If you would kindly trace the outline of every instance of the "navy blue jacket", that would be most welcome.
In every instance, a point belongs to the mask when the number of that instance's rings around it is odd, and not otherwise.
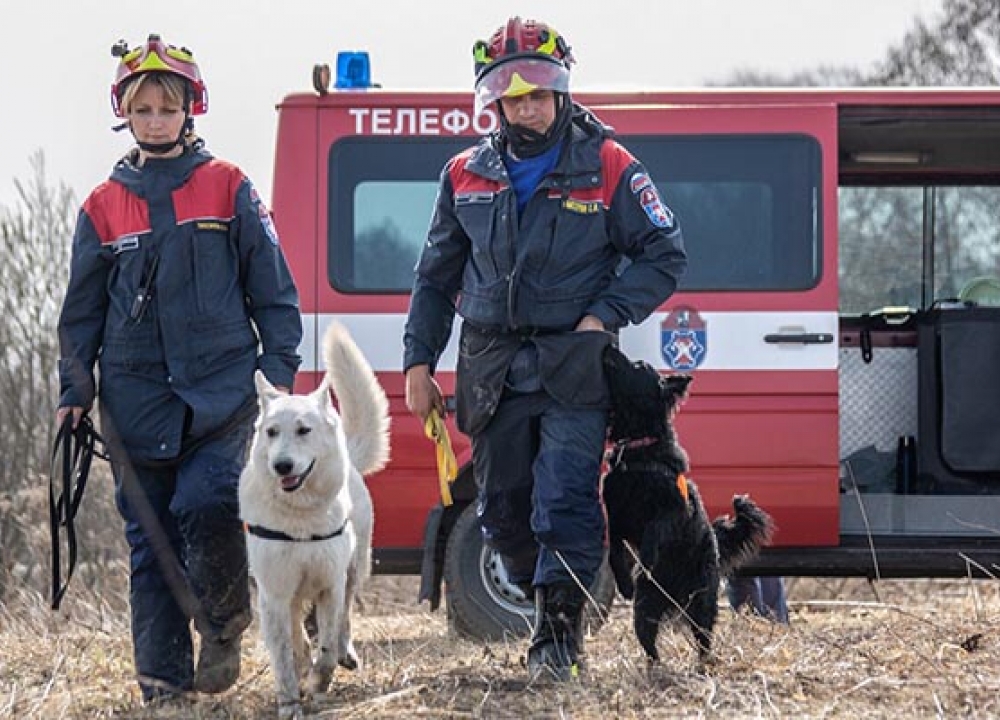
[[[179,455],[182,442],[210,434],[255,400],[254,371],[260,367],[272,383],[290,387],[300,362],[297,350],[302,333],[297,291],[283,255],[270,216],[249,180],[237,167],[213,157],[198,146],[173,159],[148,159],[140,169],[129,156],[117,164],[110,178],[91,193],[80,211],[73,241],[70,278],[59,321],[61,406],[91,407],[95,396],[94,366],[99,362],[101,407],[105,433],[120,441],[133,460],[165,460]]]
[[[543,179],[519,218],[515,195],[506,172],[498,136],[489,136],[448,162],[443,171],[428,239],[418,263],[405,334],[404,369],[424,362],[434,368],[448,340],[456,310],[465,321],[490,332],[524,334],[572,330],[585,314],[598,316],[609,331],[643,320],[673,293],[688,264],[679,227],[641,163],[611,137],[612,132],[584,108],[576,106],[568,143],[554,170]],[[622,272],[623,257],[631,261]]]

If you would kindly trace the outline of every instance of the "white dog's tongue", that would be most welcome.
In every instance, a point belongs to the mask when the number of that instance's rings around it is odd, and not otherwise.
[[[302,480],[302,476],[299,475],[281,476],[281,485],[283,490],[288,491],[297,489]]]

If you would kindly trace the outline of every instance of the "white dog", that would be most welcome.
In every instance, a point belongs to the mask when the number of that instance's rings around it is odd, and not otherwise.
[[[384,467],[389,455],[388,401],[369,364],[343,327],[334,323],[324,336],[325,378],[318,389],[307,395],[286,395],[276,390],[259,370],[255,377],[261,409],[248,463],[241,477],[239,492],[241,515],[247,526],[249,567],[257,585],[260,625],[275,677],[281,718],[301,717],[300,679],[309,693],[326,691],[337,663],[352,670],[359,664],[351,639],[350,610],[370,571],[373,522],[372,503],[362,476]],[[302,623],[311,606],[316,608],[319,646],[313,661]],[[330,388],[338,398],[339,414],[331,401]]]

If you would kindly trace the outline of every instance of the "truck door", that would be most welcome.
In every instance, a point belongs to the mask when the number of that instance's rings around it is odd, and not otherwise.
[[[678,292],[646,322],[621,333],[624,351],[665,370],[695,374],[690,397],[678,419],[680,438],[691,458],[692,472],[713,515],[731,511],[731,496],[748,492],[774,516],[778,525],[777,546],[836,545],[839,537],[837,351],[838,305],[836,240],[837,176],[836,109],[831,103],[801,105],[732,105],[593,108],[602,119],[615,127],[620,141],[642,160],[664,198],[680,220],[691,264]]]

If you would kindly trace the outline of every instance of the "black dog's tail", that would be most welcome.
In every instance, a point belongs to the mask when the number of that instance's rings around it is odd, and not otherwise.
[[[718,518],[713,521],[713,529],[716,535],[720,559],[720,573],[726,577],[742,565],[756,556],[762,547],[770,541],[774,528],[772,518],[747,495],[738,495],[733,497],[733,507],[736,515]]]

